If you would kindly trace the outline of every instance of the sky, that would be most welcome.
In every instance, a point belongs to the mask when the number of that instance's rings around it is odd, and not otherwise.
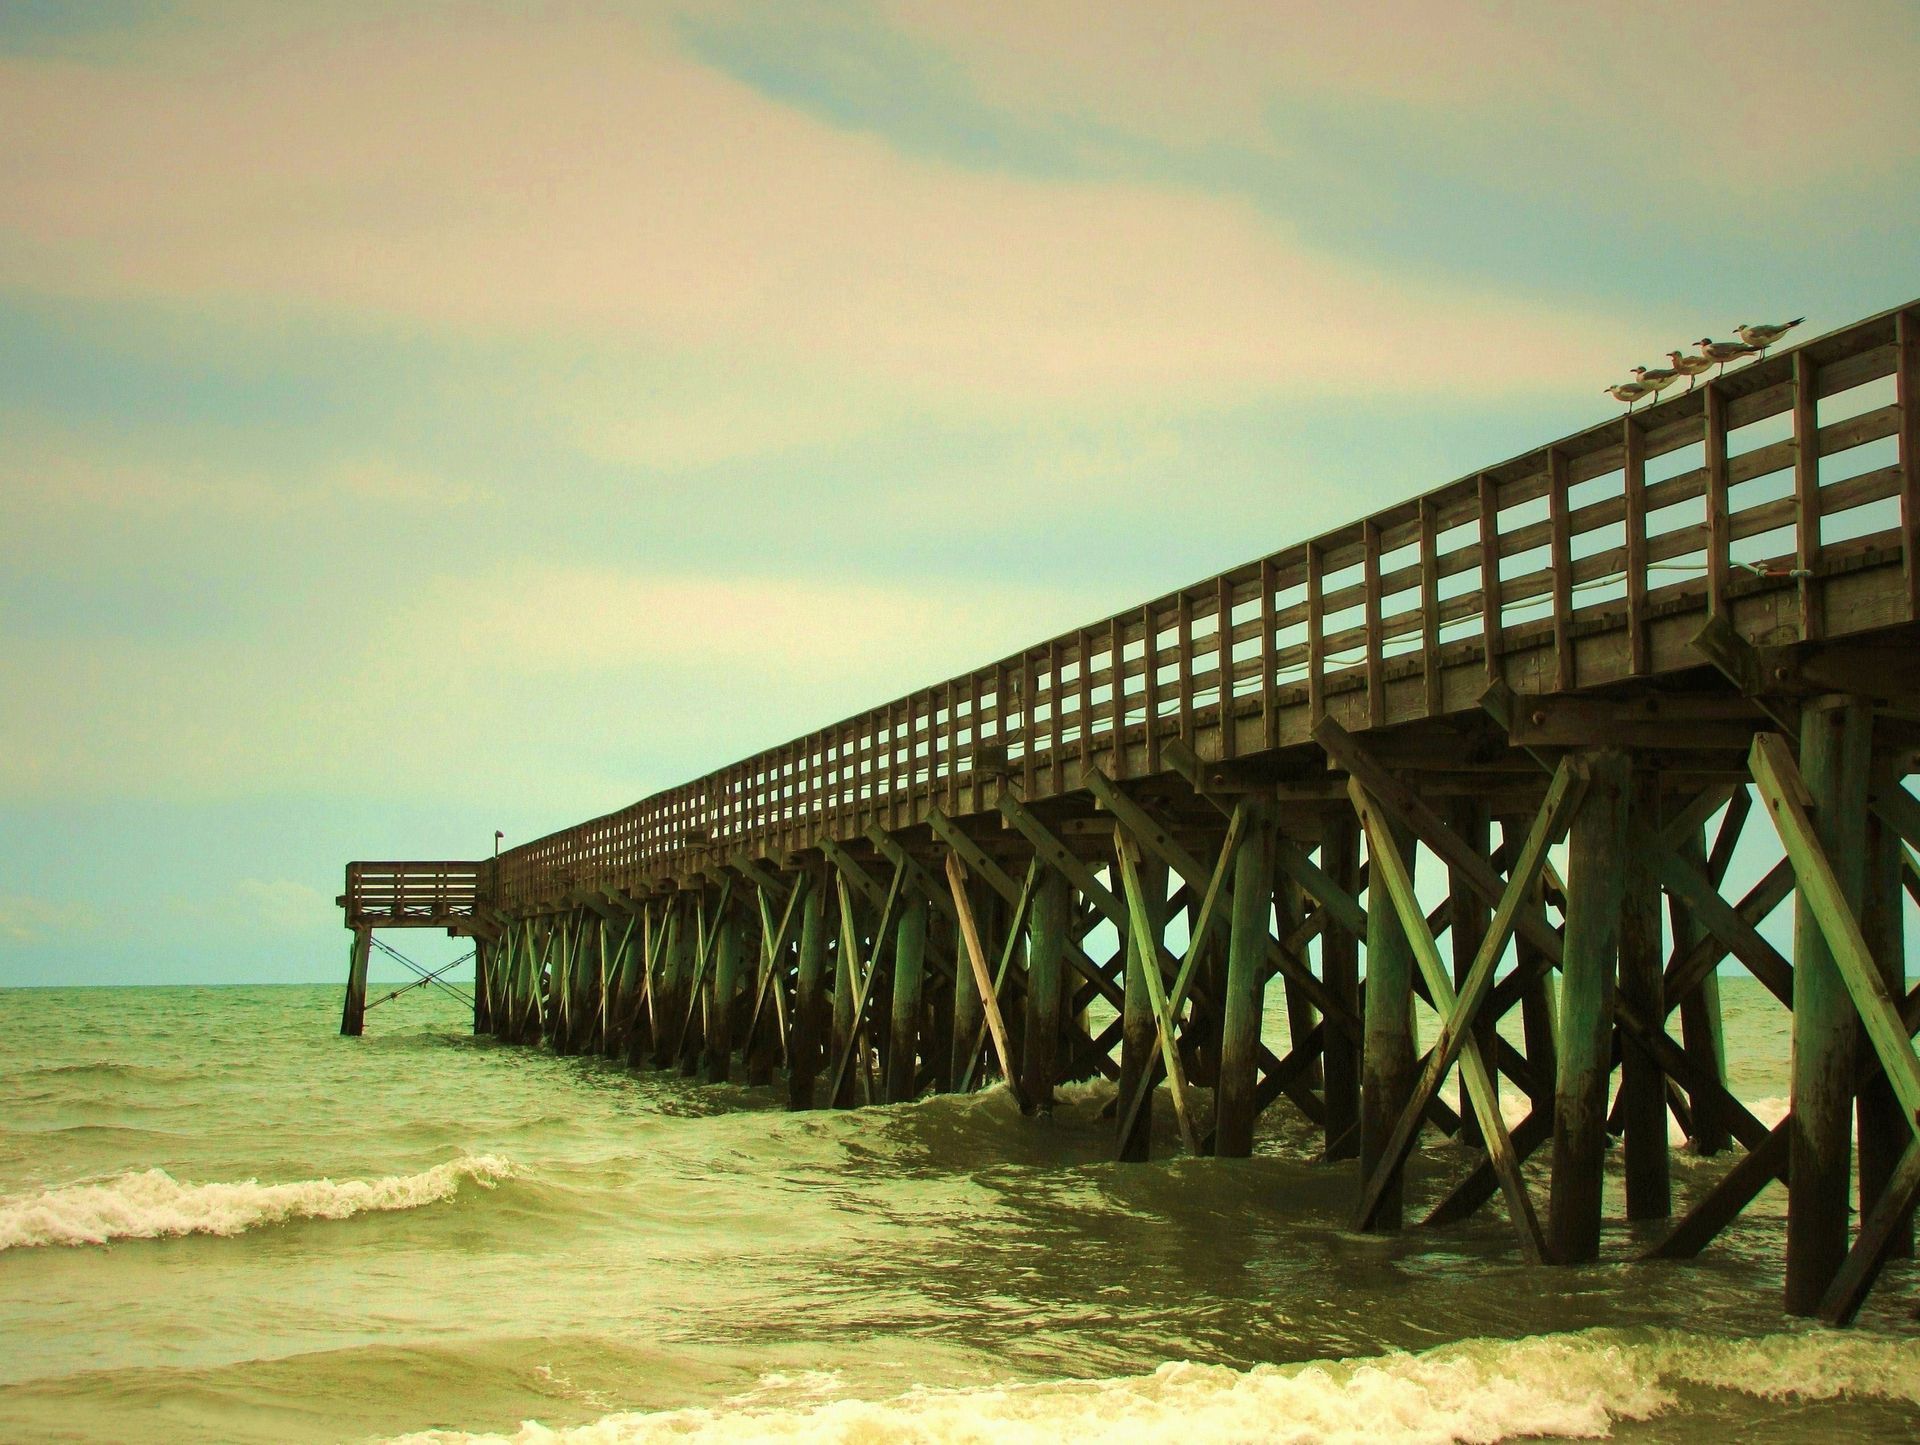
[[[348,858],[473,857],[609,810],[871,705],[1535,446],[1608,414],[1598,388],[1700,334],[1804,313],[1819,332],[1920,293],[1920,16],[1909,2],[1674,6],[1180,3],[329,3],[4,0],[0,7],[0,984],[318,981],[343,976],[346,937],[333,902]],[[394,938],[421,959],[452,956],[450,939]]]

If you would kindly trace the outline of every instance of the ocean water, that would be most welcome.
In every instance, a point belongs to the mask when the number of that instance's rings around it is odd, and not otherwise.
[[[1778,1313],[1784,1197],[1773,1189],[1698,1264],[1632,1265],[1637,1235],[1611,1227],[1606,1263],[1576,1270],[1522,1267],[1498,1207],[1467,1228],[1386,1238],[1347,1232],[1355,1166],[1316,1163],[1311,1132],[1282,1106],[1268,1114],[1253,1159],[1110,1163],[1106,1087],[1074,1086],[1051,1117],[1022,1119],[1001,1091],[850,1112],[786,1113],[769,1090],[716,1086],[474,1039],[456,1002],[416,992],[372,1013],[366,1038],[339,1039],[336,988],[0,991],[0,1440],[1033,1441],[1487,1441],[1533,1437],[1767,1441],[1920,1438],[1920,1333],[1910,1266],[1886,1277],[1856,1330],[1833,1333]],[[1749,985],[1727,984],[1734,1090],[1777,1117],[1786,1061],[1785,1014]],[[1461,1165],[1444,1141],[1416,1159],[1412,1198],[1432,1197]],[[1683,1202],[1725,1165],[1681,1157],[1674,1171]]]

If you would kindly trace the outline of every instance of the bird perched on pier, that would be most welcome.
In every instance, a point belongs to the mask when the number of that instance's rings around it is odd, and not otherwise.
[[[1677,382],[1683,373],[1679,369],[1669,368],[1659,368],[1651,369],[1640,365],[1632,369],[1637,382],[1647,389],[1648,393],[1656,398],[1660,392]]]
[[[1769,347],[1779,341],[1787,332],[1801,324],[1806,318],[1800,317],[1783,324],[1761,324],[1750,326],[1743,323],[1736,327],[1736,331],[1743,342],[1763,355]]]
[[[1670,351],[1667,355],[1673,369],[1688,378],[1688,391],[1692,390],[1697,381],[1698,376],[1710,368],[1714,363],[1706,356],[1690,356],[1678,351]]]
[[[1760,349],[1742,342],[1716,341],[1709,338],[1702,338],[1694,344],[1706,360],[1719,366],[1716,375],[1724,371],[1724,365],[1743,356],[1757,356]]]
[[[1638,381],[1630,381],[1603,388],[1603,393],[1611,396],[1618,401],[1627,403],[1630,412],[1634,403],[1650,394],[1650,388]]]

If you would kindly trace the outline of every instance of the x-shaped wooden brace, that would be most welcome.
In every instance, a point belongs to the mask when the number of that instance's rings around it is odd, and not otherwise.
[[[683,1054],[694,1016],[701,1006],[703,987],[707,970],[715,954],[720,933],[719,921],[724,917],[732,895],[733,879],[729,877],[723,881],[718,901],[710,918],[702,910],[698,921],[699,947],[695,970],[691,983],[686,1012],[675,1045],[674,1054],[677,1058]]]
[[[999,1001],[999,980],[989,975],[986,959],[967,889],[966,869],[958,853],[948,850],[945,867],[963,945],[980,996],[986,1030],[990,1033],[1008,1090],[1023,1113],[1028,1112],[1028,1105],[1021,1087]],[[1011,959],[1016,935],[1038,874],[1038,860],[1029,869],[1026,888],[1001,964],[1002,977]],[[976,1039],[964,1076],[955,1086],[963,1092],[972,1085],[973,1055],[978,1055],[981,1043]]]
[[[1824,937],[1894,1095],[1917,1137],[1908,1145],[1820,1305],[1819,1315],[1830,1323],[1845,1323],[1853,1319],[1878,1273],[1897,1228],[1920,1197],[1920,1057],[1916,1057],[1906,1025],[1878,969],[1856,918],[1808,815],[1812,797],[1783,737],[1772,733],[1756,734],[1749,760],[1750,770],[1794,870],[1801,896]]]
[[[783,1064],[790,1063],[787,1040],[788,1026],[784,982],[778,975],[782,972],[784,955],[797,920],[799,907],[810,888],[810,877],[803,872],[789,892],[777,928],[772,920],[767,887],[761,886],[755,890],[761,921],[761,971],[754,1004],[745,1032],[745,1039],[751,1042],[770,991],[774,999]]]
[[[1384,815],[1359,779],[1350,779],[1349,792],[1367,838],[1373,874],[1385,888],[1443,1020],[1440,1036],[1373,1174],[1364,1187],[1355,1228],[1369,1229],[1393,1180],[1414,1145],[1428,1106],[1456,1057],[1524,1254],[1530,1262],[1540,1262],[1546,1255],[1544,1237],[1500,1111],[1489,1068],[1470,1029],[1492,986],[1495,969],[1523,908],[1530,903],[1551,846],[1563,835],[1587,787],[1586,773],[1574,759],[1562,759],[1458,994],[1427,924],[1410,876]]]
[[[1189,1153],[1200,1153],[1200,1140],[1188,1094],[1188,1086],[1178,1049],[1176,1020],[1211,928],[1195,926],[1170,994],[1166,989],[1161,960],[1164,949],[1154,934],[1135,855],[1137,846],[1122,825],[1115,825],[1115,850],[1127,900],[1127,917],[1132,945],[1142,957],[1142,972],[1156,1026],[1156,1040],[1183,1141]],[[1230,825],[1216,873],[1202,904],[1201,921],[1207,919],[1225,890],[1220,878],[1231,866],[1245,823],[1238,827]],[[1122,1149],[1135,1130],[1141,1111],[1156,1082],[1152,1069],[1145,1070],[1133,1100],[1127,1102],[1120,1133]]]
[[[863,973],[858,966],[860,955],[858,930],[853,916],[850,886],[872,882],[852,859],[835,844],[823,844],[836,866],[836,880],[840,922],[840,946],[854,976],[853,1024],[833,1072],[828,1099],[839,1100],[848,1069],[859,1050],[859,1044],[866,1026],[866,1016],[873,986],[892,943],[894,915],[902,894],[905,870],[897,866],[878,912],[870,958]]]

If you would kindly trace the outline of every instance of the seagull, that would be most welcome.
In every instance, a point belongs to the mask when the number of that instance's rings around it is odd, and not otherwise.
[[[1692,390],[1699,376],[1713,364],[1710,359],[1704,356],[1690,356],[1678,351],[1669,351],[1667,355],[1673,369],[1688,378],[1688,391]]]
[[[1707,361],[1718,364],[1719,370],[1716,375],[1723,371],[1726,363],[1744,356],[1759,355],[1759,349],[1742,342],[1718,342],[1703,337],[1695,345]]]
[[[1630,412],[1634,403],[1650,394],[1651,390],[1648,386],[1638,381],[1630,381],[1603,388],[1603,393],[1611,396],[1618,401],[1627,403]]]
[[[1638,383],[1647,389],[1648,393],[1656,398],[1661,391],[1678,381],[1683,373],[1677,369],[1650,369],[1643,366],[1635,366],[1633,373]]]
[[[1747,345],[1758,350],[1763,355],[1770,346],[1783,338],[1788,331],[1804,322],[1805,318],[1801,316],[1783,324],[1762,324],[1750,326],[1744,323],[1736,327],[1736,332]]]

